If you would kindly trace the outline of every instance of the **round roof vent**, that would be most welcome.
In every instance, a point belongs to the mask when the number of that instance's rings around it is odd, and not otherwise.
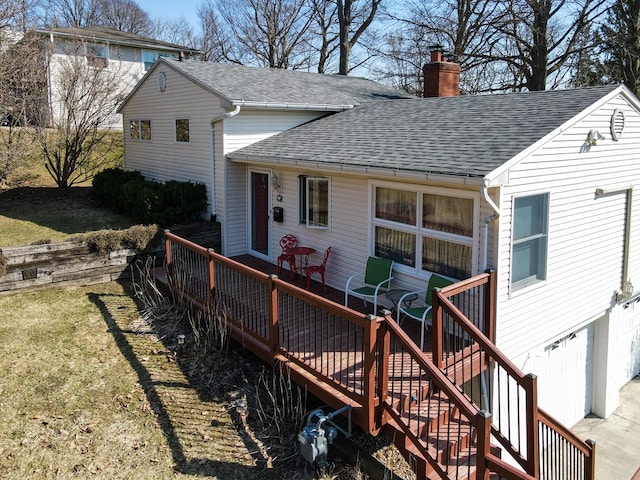
[[[621,137],[624,130],[625,124],[625,118],[624,111],[616,107],[611,117],[610,129],[613,140],[617,140]]]

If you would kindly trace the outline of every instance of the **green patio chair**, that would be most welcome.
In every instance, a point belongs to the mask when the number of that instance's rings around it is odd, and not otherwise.
[[[389,259],[385,259],[372,256],[368,258],[365,271],[354,274],[349,277],[346,283],[345,290],[345,306],[348,306],[349,295],[362,299],[366,308],[367,300],[373,301],[374,309],[374,314],[377,314],[377,302],[378,296],[384,294],[390,287],[392,276],[393,261]]]
[[[421,339],[420,348],[424,350],[424,335],[426,327],[432,325],[432,293],[435,288],[443,288],[454,283],[454,282],[436,274],[432,274],[429,280],[427,290],[425,291],[408,292],[398,301],[397,308],[397,322],[400,326],[403,317],[406,316],[421,322]],[[415,294],[424,295],[423,299],[418,306],[414,306],[413,302],[404,302],[405,298]]]

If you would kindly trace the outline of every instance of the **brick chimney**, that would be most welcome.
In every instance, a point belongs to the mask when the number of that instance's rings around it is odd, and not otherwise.
[[[441,48],[435,48],[431,53],[431,62],[427,64],[423,67],[424,83],[424,97],[459,96],[459,91],[460,64],[452,62],[448,62],[446,57],[444,56]]]

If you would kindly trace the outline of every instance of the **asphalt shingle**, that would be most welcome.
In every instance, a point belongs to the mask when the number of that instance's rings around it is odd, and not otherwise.
[[[253,103],[262,103],[266,106],[279,105],[325,105],[349,107],[363,103],[384,99],[410,98],[410,96],[385,85],[364,78],[338,75],[324,75],[313,73],[280,69],[273,69],[207,62],[178,61],[167,59],[161,59],[165,62],[234,103],[248,102]]]
[[[521,93],[381,101],[366,104],[310,122],[238,150],[229,155],[232,159],[247,161],[313,163],[320,162],[336,166],[368,167],[470,177],[482,177],[500,166],[587,108],[617,87],[617,85],[579,89]]]

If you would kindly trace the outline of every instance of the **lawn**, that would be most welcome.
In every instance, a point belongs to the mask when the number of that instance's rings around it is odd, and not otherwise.
[[[300,468],[298,458],[279,468],[266,468],[268,455],[261,455],[260,442],[245,427],[229,403],[206,395],[191,382],[173,348],[166,346],[141,318],[128,287],[113,282],[96,286],[0,296],[0,368],[3,373],[0,385],[0,470],[3,479],[50,478],[155,479],[203,477],[223,479],[310,479],[314,476]]]

